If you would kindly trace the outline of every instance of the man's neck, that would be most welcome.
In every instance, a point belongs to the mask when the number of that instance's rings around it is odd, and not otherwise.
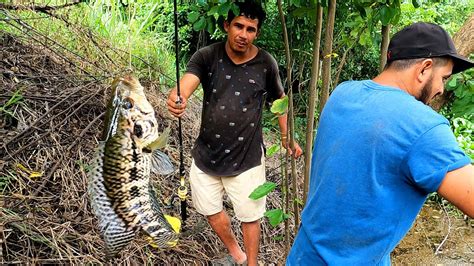
[[[401,71],[385,70],[372,80],[381,85],[393,87],[403,90],[412,95],[414,95],[414,90],[413,92],[414,85],[409,81],[413,79],[411,79],[409,71]]]
[[[231,60],[234,64],[242,64],[247,62],[254,58],[257,54],[258,52],[258,48],[254,45],[252,45],[250,49],[249,48],[246,52],[240,53],[236,52],[232,50],[227,42],[225,44],[225,49],[226,53]]]

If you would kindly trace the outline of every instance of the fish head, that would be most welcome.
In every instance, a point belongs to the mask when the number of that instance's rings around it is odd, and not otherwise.
[[[107,132],[106,139],[116,133],[118,127],[128,131],[137,144],[142,147],[146,146],[158,138],[158,124],[153,107],[147,99],[142,86],[136,78],[132,76],[126,76],[115,79],[112,85],[112,98],[109,102],[108,110],[110,112],[106,118]]]

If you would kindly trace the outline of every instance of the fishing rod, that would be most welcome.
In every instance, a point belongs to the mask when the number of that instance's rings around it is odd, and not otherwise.
[[[185,173],[184,164],[183,152],[182,129],[182,122],[181,117],[178,117],[178,132],[180,159],[179,171],[180,181],[180,185],[177,192],[178,196],[180,199],[181,212],[181,216],[182,222],[184,227],[187,216],[187,203],[186,199],[188,190],[186,186],[184,177]],[[178,24],[177,1],[178,0],[174,0],[174,37],[175,47],[176,69],[177,97],[176,103],[179,104],[182,102],[180,94],[180,88],[179,65],[179,53]]]

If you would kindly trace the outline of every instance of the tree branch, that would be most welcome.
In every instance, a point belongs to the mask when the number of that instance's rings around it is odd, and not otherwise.
[[[1,3],[0,4],[0,9],[13,10],[29,10],[41,12],[45,12],[53,10],[56,10],[76,5],[85,2],[85,0],[77,0],[63,5],[55,6],[51,6],[45,5],[47,6],[32,5],[28,6],[24,5],[12,5]]]

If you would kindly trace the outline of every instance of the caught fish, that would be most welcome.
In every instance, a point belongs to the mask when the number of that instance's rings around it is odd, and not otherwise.
[[[137,79],[131,76],[115,79],[112,85],[112,96],[109,102],[105,119],[105,128],[95,156],[93,167],[88,176],[88,191],[91,204],[94,213],[98,219],[98,226],[106,245],[108,256],[114,256],[131,241],[140,230],[147,235],[147,239],[153,247],[164,248],[173,246],[177,243],[179,228],[172,228],[166,216],[162,212],[155,192],[150,183],[150,173],[170,174],[174,168],[168,157],[158,149],[165,147],[169,134],[169,128],[160,135],[158,131],[158,125],[153,108],[146,98],[143,88]]]

